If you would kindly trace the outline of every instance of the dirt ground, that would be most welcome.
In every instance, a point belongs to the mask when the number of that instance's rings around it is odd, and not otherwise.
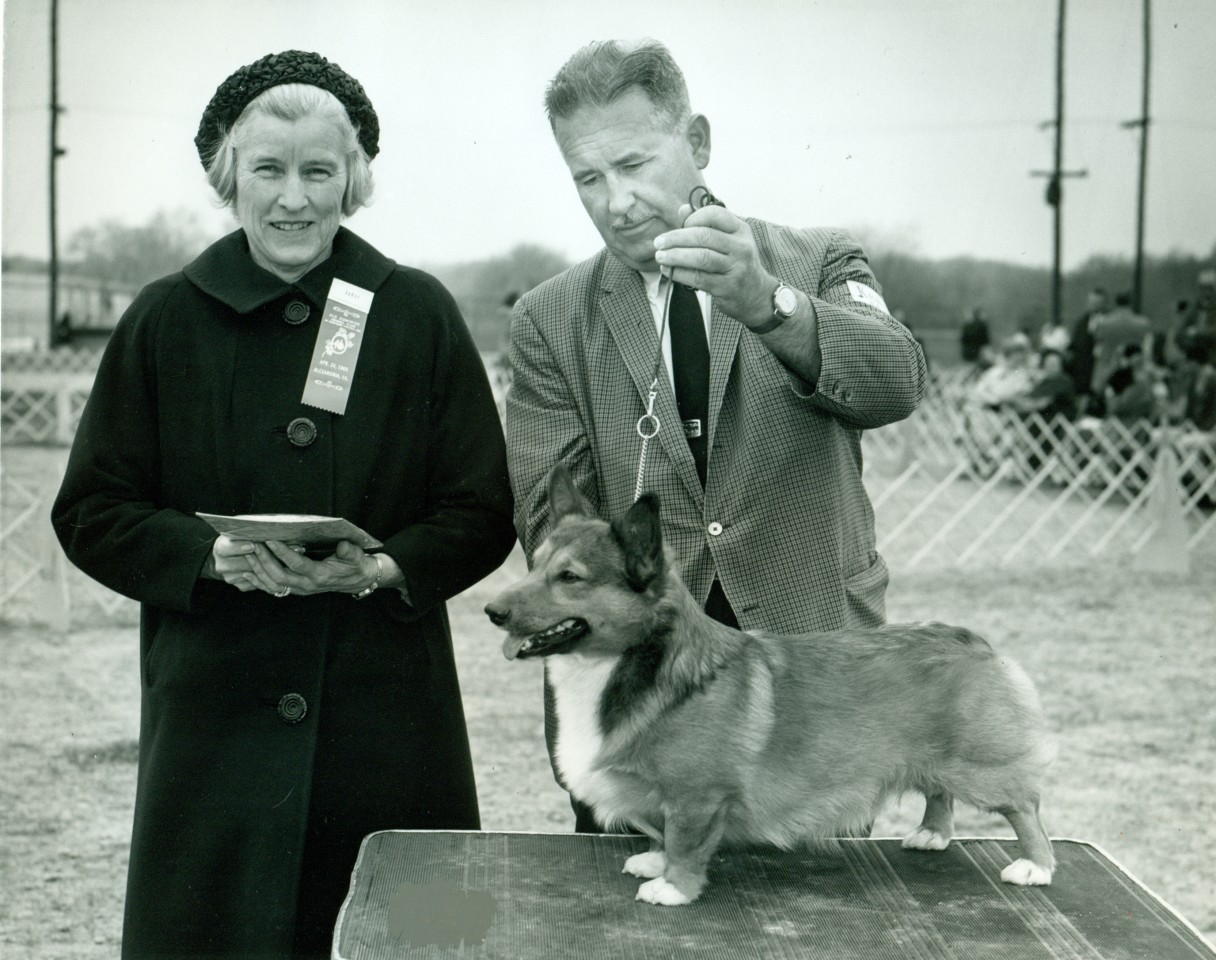
[[[1039,685],[1060,750],[1043,807],[1051,834],[1095,842],[1212,938],[1216,931],[1216,723],[1213,567],[1209,563],[1182,581],[1148,577],[1109,564],[1091,569],[975,572],[928,570],[896,576],[888,600],[891,620],[939,619],[967,624],[1020,661]],[[3,777],[0,781],[0,843],[0,958],[103,958],[117,955],[134,784],[138,709],[137,636],[133,625],[74,630],[65,636],[43,627],[0,625]],[[572,823],[564,795],[551,779],[543,748],[540,671],[536,664],[506,662],[480,608],[498,589],[523,571],[519,551],[503,569],[450,604],[486,829],[566,832]],[[920,819],[920,799],[909,798],[877,823],[876,835],[899,835]],[[1001,818],[962,811],[959,834],[1011,835]]]

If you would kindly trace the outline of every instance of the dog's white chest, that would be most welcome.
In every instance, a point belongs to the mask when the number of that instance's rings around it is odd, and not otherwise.
[[[555,757],[557,767],[570,792],[581,799],[591,801],[596,793],[597,781],[603,777],[593,770],[603,742],[599,716],[601,696],[617,662],[617,658],[588,658],[570,654],[551,658],[545,663],[554,697],[557,722]]]

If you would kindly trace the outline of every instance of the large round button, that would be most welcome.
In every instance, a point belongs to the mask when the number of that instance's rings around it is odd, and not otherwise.
[[[307,712],[307,704],[305,698],[297,693],[287,693],[279,701],[277,707],[277,713],[284,722],[294,724],[303,720]]]
[[[720,522],[715,521],[708,524],[707,531],[711,536],[718,537],[723,531],[723,527]]]
[[[284,319],[288,324],[297,325],[303,323],[309,318],[311,310],[310,305],[306,302],[299,300],[292,300],[284,307]]]
[[[287,427],[287,434],[290,442],[297,447],[307,447],[316,439],[317,433],[316,425],[309,419],[304,417],[299,417],[291,421]]]

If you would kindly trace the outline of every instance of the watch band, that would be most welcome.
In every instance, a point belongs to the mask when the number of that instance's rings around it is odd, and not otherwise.
[[[373,581],[369,586],[356,593],[352,594],[353,599],[358,600],[363,599],[375,592],[378,589],[383,578],[384,568],[380,561],[381,554],[377,553],[372,555],[376,568]]]
[[[775,312],[772,317],[765,323],[759,326],[749,328],[752,333],[760,335],[770,333],[785,324],[785,318],[781,315]]]

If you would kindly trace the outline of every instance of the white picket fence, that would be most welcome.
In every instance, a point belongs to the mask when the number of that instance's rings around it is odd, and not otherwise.
[[[1186,426],[1164,427],[1143,422],[1128,426],[1116,420],[1044,421],[1039,416],[968,409],[950,381],[936,387],[911,419],[864,434],[865,482],[875,508],[880,549],[894,571],[929,565],[962,568],[984,565],[1072,565],[1104,562],[1162,564],[1177,572],[1193,561],[1211,566],[1216,549],[1216,436]],[[133,603],[108,591],[70,567],[49,530],[49,510],[67,452],[60,444],[69,442],[88,394],[90,374],[21,372],[22,381],[7,373],[4,382],[4,448],[0,482],[0,614],[10,620],[39,620],[60,624],[134,619]],[[500,408],[510,376],[489,357],[486,363]],[[14,446],[15,439],[44,445]]]

